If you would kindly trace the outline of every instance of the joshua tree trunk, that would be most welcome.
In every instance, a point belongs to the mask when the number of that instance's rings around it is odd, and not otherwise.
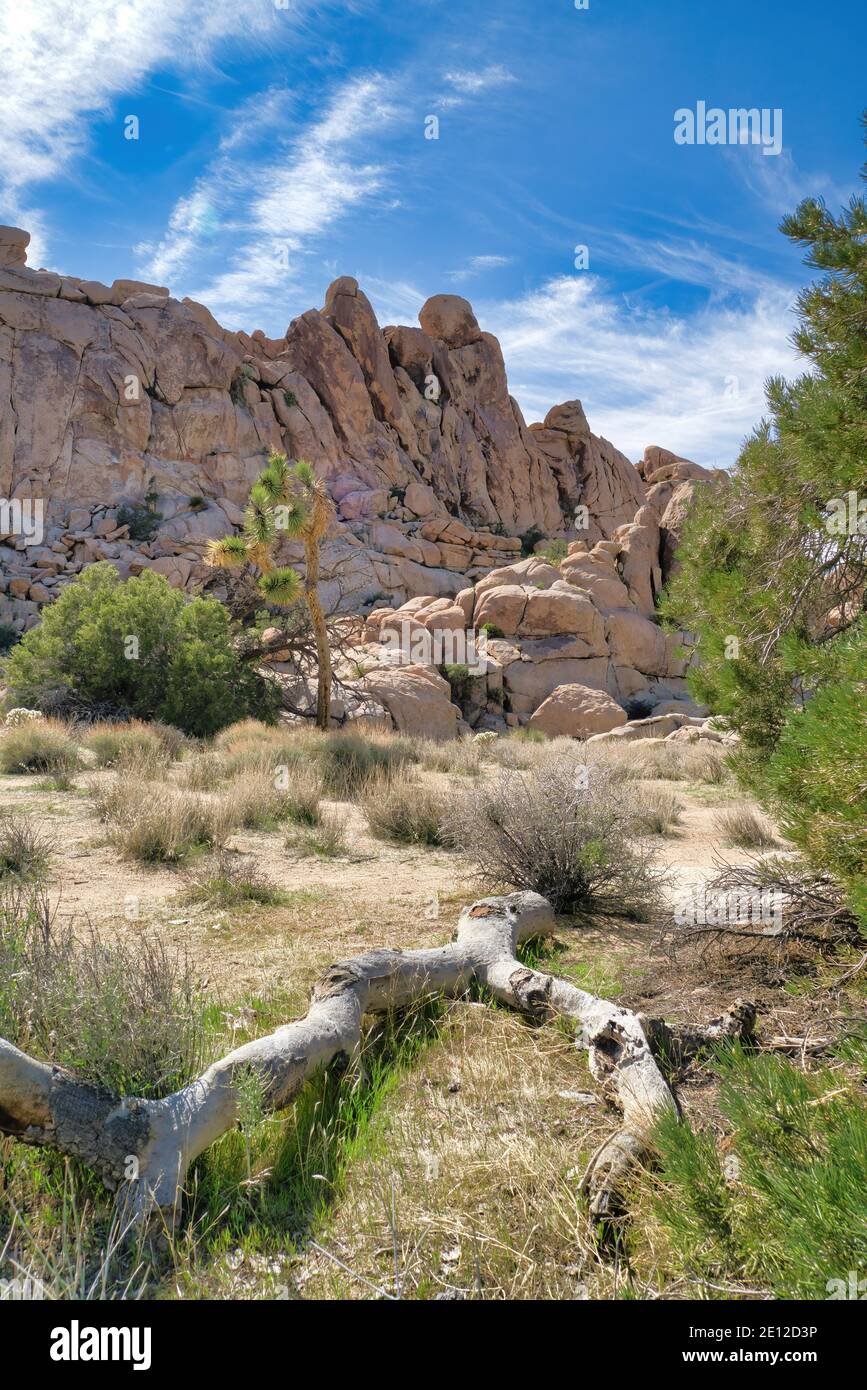
[[[455,939],[448,946],[408,951],[378,949],[332,966],[315,986],[307,1015],[233,1051],[181,1090],[163,1100],[118,1099],[0,1041],[0,1131],[29,1144],[50,1147],[86,1161],[115,1190],[124,1216],[140,1221],[156,1208],[172,1211],[179,1203],[190,1162],[238,1121],[239,1103],[235,1080],[254,1070],[262,1085],[266,1109],[286,1108],[307,1080],[340,1056],[350,1058],[360,1049],[362,1016],[396,1010],[432,994],[457,995],[475,980],[495,997],[539,1020],[561,1017],[573,1026],[577,1046],[588,1049],[591,1072],[622,1115],[622,1126],[597,1149],[583,1180],[593,1214],[603,1217],[619,1204],[623,1178],[648,1149],[652,1126],[659,1116],[677,1107],[653,1052],[653,1041],[659,1036],[667,1056],[685,1059],[709,1042],[751,1030],[755,1011],[741,1005],[704,1029],[673,1030],[592,995],[554,976],[525,967],[514,955],[519,942],[545,933],[554,925],[550,904],[536,893],[523,892],[480,900],[462,912]]]
[[[323,730],[328,730],[332,679],[330,650],[325,617],[318,591],[319,567],[319,539],[311,536],[305,542],[306,563],[305,598],[310,616],[317,648],[318,668],[316,725]]]

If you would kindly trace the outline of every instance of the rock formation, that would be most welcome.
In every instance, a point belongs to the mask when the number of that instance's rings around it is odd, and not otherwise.
[[[683,695],[682,667],[652,616],[692,490],[715,475],[654,445],[636,468],[607,441],[592,434],[579,401],[556,405],[541,424],[527,426],[509,390],[499,342],[481,329],[466,299],[437,294],[421,308],[418,327],[380,327],[357,281],[345,276],[330,285],[322,311],[311,309],[290,322],[283,339],[224,330],[204,306],[135,280],[116,280],[111,286],[26,267],[27,232],[0,227],[0,620],[22,630],[84,565],[106,558],[126,577],[151,568],[189,590],[223,582],[202,563],[206,542],[238,526],[250,486],[272,448],[309,460],[329,486],[337,513],[323,552],[323,601],[355,612],[409,602],[458,632],[491,624],[503,634],[488,659],[502,670],[485,681],[485,714],[524,722],[562,686],[604,690],[623,706],[644,691],[649,704]],[[392,669],[368,674],[369,695],[401,725],[402,713],[441,692],[427,670],[421,694]],[[557,569],[526,552],[551,537],[566,541],[569,553]],[[558,721],[594,707],[573,695],[560,697]],[[440,712],[433,720],[441,736],[455,725],[456,716]],[[300,551],[286,542],[281,560],[297,564]]]

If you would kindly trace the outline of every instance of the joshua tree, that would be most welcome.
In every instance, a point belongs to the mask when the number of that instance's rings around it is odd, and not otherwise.
[[[269,602],[286,607],[297,601],[301,587],[300,576],[294,568],[274,564],[274,553],[281,535],[302,541],[305,549],[306,571],[303,588],[317,647],[318,675],[316,723],[319,728],[327,730],[332,677],[330,652],[325,618],[318,592],[320,544],[327,530],[333,508],[328,492],[309,464],[302,460],[290,465],[285,454],[273,452],[251,490],[241,533],[210,542],[206,559],[210,565],[229,568],[247,564],[259,568],[258,588]]]

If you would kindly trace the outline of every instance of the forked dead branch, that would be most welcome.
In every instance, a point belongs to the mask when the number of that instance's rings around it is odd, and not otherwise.
[[[679,1032],[585,991],[556,976],[525,967],[515,955],[519,943],[547,933],[555,923],[549,902],[538,894],[526,891],[478,900],[462,912],[453,942],[440,947],[407,951],[377,949],[332,966],[315,986],[307,1015],[231,1052],[173,1095],[157,1101],[114,1096],[30,1056],[0,1039],[0,1131],[28,1144],[48,1147],[86,1162],[115,1191],[124,1214],[140,1222],[157,1210],[177,1212],[190,1163],[239,1120],[238,1082],[252,1070],[260,1080],[267,1110],[285,1109],[313,1074],[342,1057],[351,1059],[361,1046],[363,1016],[401,1009],[432,994],[455,995],[476,983],[498,1000],[539,1021],[560,1017],[574,1026],[576,1045],[588,1049],[590,1070],[622,1115],[622,1127],[595,1152],[583,1181],[593,1216],[604,1217],[620,1209],[624,1177],[647,1152],[654,1121],[677,1105],[656,1053],[677,1063],[709,1043],[751,1032],[755,1011],[740,1005],[708,1026]]]

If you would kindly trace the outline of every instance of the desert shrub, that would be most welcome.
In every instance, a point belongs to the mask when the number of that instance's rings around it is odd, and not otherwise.
[[[521,554],[523,558],[527,558],[533,555],[539,542],[545,539],[544,532],[535,524],[520,536],[521,544]]]
[[[66,772],[50,774],[39,781],[38,786],[40,790],[47,791],[67,792],[76,790],[76,784],[73,778]]]
[[[655,1178],[652,1211],[660,1225],[652,1240],[655,1270],[667,1262],[670,1274],[686,1273],[692,1282],[705,1280],[711,1290],[738,1282],[750,1290],[760,1286],[777,1298],[827,1299],[832,1279],[847,1280],[849,1271],[862,1269],[867,1261],[867,1110],[862,1087],[833,1066],[810,1075],[783,1058],[766,1054],[753,1056],[736,1049],[721,1054],[714,1066],[721,1078],[718,1105],[728,1127],[724,1160],[711,1132],[703,1133],[672,1117],[661,1122],[654,1136],[662,1167]],[[854,1045],[862,1073],[867,1059],[863,1046]]]
[[[568,554],[568,545],[566,541],[562,539],[552,539],[537,552],[541,558],[554,567],[558,567],[561,562]]]
[[[454,800],[447,821],[447,834],[491,883],[511,883],[515,888],[535,890],[550,900],[556,912],[581,914],[612,913],[635,916],[651,913],[659,903],[663,879],[653,865],[649,851],[632,838],[633,811],[626,789],[603,768],[591,768],[589,778],[577,777],[575,764],[549,758],[532,773],[504,772],[493,782],[468,790]]]
[[[456,703],[460,704],[468,697],[471,679],[469,667],[466,663],[446,663],[439,668],[440,672],[449,683],[452,698]]]
[[[746,849],[764,849],[774,847],[777,843],[773,828],[766,818],[753,808],[748,806],[727,808],[714,816],[714,830],[730,845]]]
[[[128,767],[109,781],[93,782],[90,791],[97,813],[107,827],[110,840],[125,857],[146,862],[177,863],[199,847],[215,848],[223,845],[237,821],[238,811],[232,799],[225,796],[211,796],[161,784],[153,784],[134,767]]]
[[[323,812],[319,821],[315,826],[299,825],[290,829],[285,841],[286,848],[306,857],[335,858],[345,853],[347,849],[347,819],[345,814],[331,810]]]
[[[645,719],[650,716],[657,700],[647,692],[639,692],[627,698],[624,703],[624,709],[629,721]]]
[[[484,633],[488,639],[505,639],[505,633],[498,625],[488,622],[481,625],[480,631]]]
[[[509,738],[512,742],[527,744],[544,744],[548,742],[548,736],[540,730],[527,727],[517,727],[510,732]]]
[[[229,723],[217,733],[214,739],[215,748],[232,752],[237,746],[246,746],[253,742],[264,744],[272,743],[276,734],[280,732],[275,727],[255,718],[247,718]]]
[[[276,688],[244,662],[233,641],[233,632],[227,610],[214,599],[191,598],[171,587],[163,576],[149,572],[122,582],[112,564],[103,562],[87,566],[44,611],[39,625],[31,629],[5,660],[6,681],[16,702],[47,710],[81,713],[110,709],[146,720],[157,719],[195,736],[209,736],[242,713],[271,719],[277,703]]]
[[[404,770],[370,779],[361,793],[360,805],[372,833],[379,837],[403,843],[436,846],[447,842],[444,827],[448,802],[443,794],[421,782],[414,780],[411,774]]]
[[[58,720],[41,719],[21,723],[0,733],[0,772],[8,774],[43,773],[59,772],[75,770],[80,764],[79,750],[68,725]]]
[[[43,888],[8,889],[0,897],[0,1033],[21,1048],[117,1094],[150,1097],[169,1094],[198,1072],[204,1063],[208,1035],[205,1006],[196,981],[182,952],[173,952],[157,937],[141,935],[130,941],[105,940],[94,930],[77,937],[71,926],[55,917]]]
[[[321,802],[323,791],[321,778],[315,767],[302,767],[297,768],[291,773],[288,784],[282,794],[286,818],[298,824],[312,826],[320,824],[322,817]]]
[[[7,652],[20,640],[20,635],[16,628],[11,624],[4,621],[0,621],[0,654]]]
[[[34,881],[43,879],[47,871],[51,856],[51,841],[28,816],[7,812],[0,812],[0,880]]]
[[[116,519],[117,527],[128,526],[130,539],[138,543],[147,542],[153,538],[159,528],[162,518],[161,514],[149,507],[140,505],[132,506],[122,506],[117,510]]]
[[[672,792],[666,788],[647,787],[633,793],[631,798],[634,811],[634,824],[636,833],[666,835],[674,827],[680,823],[683,807]]]

